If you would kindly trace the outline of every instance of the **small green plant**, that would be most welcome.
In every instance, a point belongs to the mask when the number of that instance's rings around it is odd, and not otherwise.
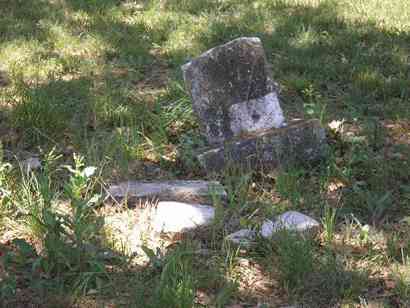
[[[408,227],[401,232],[394,232],[388,237],[387,244],[387,254],[391,259],[404,265],[410,264],[410,239],[408,233]]]
[[[337,258],[331,250],[326,250],[322,253],[315,249],[312,240],[304,238],[303,236],[294,232],[282,231],[278,236],[273,246],[274,250],[279,262],[279,268],[285,288],[289,290],[291,294],[297,301],[307,305],[309,307],[333,307],[341,298],[354,298],[358,296],[367,282],[366,273],[359,271],[346,270],[343,262]]]
[[[228,204],[230,208],[239,211],[246,205],[248,200],[249,186],[251,183],[252,173],[237,167],[232,166],[228,166],[225,172],[224,185],[227,191],[228,199]]]
[[[3,279],[0,288],[0,304],[2,304],[2,301],[16,296],[16,292],[17,286],[16,277],[13,275],[11,275]]]
[[[196,289],[196,284],[193,266],[193,254],[191,246],[187,243],[183,243],[168,255],[164,257],[162,269],[158,286],[156,290],[156,303],[155,307],[186,308],[191,308],[194,304]]]
[[[322,97],[319,92],[317,92],[312,84],[309,84],[307,87],[302,90],[302,93],[304,97],[307,102],[303,104],[305,111],[306,114],[311,117],[318,118],[323,125],[324,121],[324,120],[326,112],[326,106],[327,105],[322,102],[323,101]]]
[[[398,296],[403,307],[407,307],[410,303],[410,260],[408,260],[405,264],[399,267],[396,267],[393,271],[393,277],[395,281],[395,286],[394,290],[395,292]]]
[[[289,199],[291,203],[295,206],[299,205],[302,197],[301,188],[303,170],[289,170],[278,175],[276,179],[275,186],[276,189],[283,198]]]
[[[386,133],[382,125],[380,120],[376,117],[370,117],[365,120],[363,129],[364,133],[367,137],[367,140],[369,145],[372,149],[377,150],[383,147],[385,141],[386,135]]]
[[[3,219],[8,215],[10,206],[10,199],[12,195],[9,187],[8,187],[11,181],[10,175],[12,168],[11,164],[3,161],[3,146],[0,140],[0,231],[3,224]]]
[[[365,185],[359,182],[353,185],[353,194],[349,197],[349,201],[351,198],[356,206],[353,210],[358,213],[361,218],[367,220],[371,225],[376,225],[382,222],[388,210],[394,205],[391,191],[377,191],[369,190]]]
[[[83,157],[74,154],[74,169],[70,166],[64,166],[70,171],[71,175],[65,186],[65,195],[68,199],[70,204],[70,213],[58,212],[57,203],[58,194],[53,191],[52,186],[49,165],[45,164],[44,173],[37,177],[34,173],[24,175],[19,197],[16,201],[17,207],[24,216],[24,222],[32,236],[41,242],[44,254],[33,262],[33,270],[40,270],[59,279],[63,278],[75,286],[78,291],[85,292],[91,288],[98,288],[101,284],[101,278],[105,276],[105,269],[103,263],[98,259],[97,254],[89,247],[96,243],[101,223],[95,214],[93,208],[99,199],[99,195],[93,195],[90,180],[95,171],[95,167],[85,167]]]
[[[323,254],[316,256],[315,270],[306,276],[303,286],[298,291],[298,299],[309,307],[332,307],[337,306],[341,299],[356,299],[366,287],[368,283],[367,273],[359,269],[353,270],[347,268],[343,261],[339,258],[331,251],[327,250]]]
[[[322,223],[324,231],[324,238],[326,243],[329,244],[333,241],[335,235],[336,217],[336,209],[332,208],[329,206],[325,206],[324,215],[322,219]]]

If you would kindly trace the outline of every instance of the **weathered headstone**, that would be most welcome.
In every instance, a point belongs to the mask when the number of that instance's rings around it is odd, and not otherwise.
[[[185,82],[193,100],[193,107],[201,121],[201,127],[210,144],[219,144],[229,140],[233,137],[263,129],[277,128],[284,125],[284,117],[278,101],[275,85],[271,77],[271,73],[267,63],[264,50],[259,38],[239,38],[224,45],[211,49],[182,67]]]
[[[182,68],[185,84],[192,98],[193,108],[199,119],[202,132],[210,144],[210,148],[198,155],[199,162],[208,171],[217,171],[223,169],[228,163],[241,164],[247,167],[262,167],[276,168],[294,164],[300,162],[308,162],[316,160],[323,156],[325,147],[325,134],[324,130],[317,121],[299,122],[287,125],[280,106],[276,90],[260,39],[252,37],[243,37],[214,48],[208,51],[186,64]]]

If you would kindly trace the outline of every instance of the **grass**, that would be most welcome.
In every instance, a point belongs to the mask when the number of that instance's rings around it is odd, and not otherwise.
[[[335,1],[331,0],[208,0],[158,0],[146,1],[106,0],[10,1],[0,0],[0,74],[7,74],[8,83],[0,83],[0,218],[2,267],[0,271],[1,304],[19,305],[12,301],[17,296],[42,305],[91,307],[108,305],[146,307],[228,306],[233,304],[278,306],[296,303],[314,307],[369,305],[375,301],[387,307],[405,307],[409,302],[408,273],[410,248],[407,221],[410,211],[410,92],[409,88],[410,4],[404,0]],[[194,152],[205,145],[182,80],[180,65],[210,48],[240,36],[261,37],[275,80],[279,83],[282,106],[288,118],[318,118],[325,127],[339,121],[342,125],[328,130],[329,159],[316,167],[273,174],[265,172],[247,173],[229,168],[218,177],[228,190],[228,208],[217,199],[218,218],[211,230],[171,249],[154,262],[160,266],[141,267],[116,243],[107,243],[107,234],[98,229],[97,216],[105,213],[103,207],[90,210],[87,201],[102,189],[100,184],[135,178],[145,179],[206,178],[195,160]],[[308,241],[295,235],[284,235],[284,240],[239,252],[223,243],[224,235],[241,227],[257,228],[264,219],[290,209],[305,212],[323,222],[323,233]],[[99,249],[115,248],[118,258],[114,264],[80,248],[91,243]],[[20,171],[19,162],[35,154],[42,158],[42,170],[29,174]],[[98,182],[80,182],[86,166],[98,166]],[[62,166],[74,166],[73,152],[85,158],[79,167],[68,170]],[[41,268],[47,262],[60,270],[33,273],[32,268]],[[254,276],[274,287],[266,289],[246,280]],[[63,213],[62,199],[71,200],[71,210]],[[197,247],[208,248],[208,256],[197,256]],[[238,262],[242,257],[250,262],[247,267]],[[69,301],[63,301],[61,294],[69,294]],[[76,240],[68,246],[67,236]],[[80,279],[74,284],[73,275]]]

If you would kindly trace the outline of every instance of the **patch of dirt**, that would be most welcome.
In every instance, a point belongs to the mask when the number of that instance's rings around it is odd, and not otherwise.
[[[410,121],[398,120],[400,121],[384,121],[383,124],[384,128],[388,131],[388,136],[392,142],[392,143],[396,144],[400,144],[409,145],[410,147]]]
[[[9,85],[10,83],[10,81],[5,71],[0,70],[0,88],[3,87],[5,87]]]
[[[287,304],[287,297],[280,284],[278,279],[277,279],[271,274],[266,273],[260,264],[244,258],[241,258],[236,269],[239,275],[239,280],[238,278],[240,296],[245,301],[254,300],[259,304],[265,304],[270,306],[268,307],[280,307]]]

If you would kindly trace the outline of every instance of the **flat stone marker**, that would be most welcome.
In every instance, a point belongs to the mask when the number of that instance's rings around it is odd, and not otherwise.
[[[226,192],[221,184],[216,181],[200,181],[202,180],[180,181],[177,180],[173,181],[159,181],[155,182],[137,181],[129,181],[110,186],[108,189],[108,195],[118,201],[121,201],[127,199],[131,202],[145,201],[154,199],[158,201],[173,201],[190,202],[211,204],[213,195],[214,196],[223,200],[227,197]]]
[[[202,131],[210,144],[220,144],[236,136],[265,129],[276,128],[283,126],[285,121],[279,102],[274,84],[262,44],[259,38],[251,37],[243,37],[214,48],[208,51],[184,65],[182,69],[185,82],[192,99],[194,109],[200,120]]]
[[[253,168],[280,168],[290,166],[302,162],[311,162],[321,159],[324,155],[326,147],[326,141],[325,130],[321,126],[319,122],[314,120],[297,122],[287,125],[278,99],[275,84],[271,78],[271,74],[260,38],[250,37],[243,37],[211,49],[181,67],[186,87],[191,96],[194,111],[198,117],[202,133],[207,139],[210,147],[202,151],[197,157],[202,167],[209,172],[223,170],[228,163]]]

